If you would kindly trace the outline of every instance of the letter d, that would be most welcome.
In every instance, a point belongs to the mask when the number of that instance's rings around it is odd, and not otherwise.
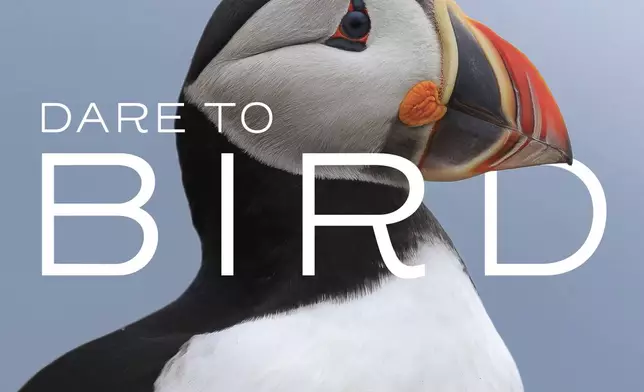
[[[65,105],[60,103],[41,103],[41,133],[59,133],[65,131],[69,126],[71,122],[71,112],[69,108]],[[48,107],[57,107],[61,108],[65,111],[66,117],[66,121],[64,126],[60,128],[56,129],[51,129],[47,128],[46,123],[46,111]]]
[[[607,206],[605,194],[600,182],[591,170],[581,162],[574,160],[573,166],[569,166],[564,164],[548,165],[565,169],[580,178],[589,191],[592,203],[593,215],[589,234],[583,245],[572,255],[564,260],[546,264],[513,264],[507,263],[499,264],[497,248],[498,242],[497,236],[498,232],[497,221],[497,172],[485,173],[485,276],[552,276],[565,274],[581,266],[594,254],[602,239],[605,228],[607,216]]]
[[[77,154],[53,154],[43,153],[42,158],[42,276],[122,276],[132,274],[144,268],[150,261],[156,251],[158,243],[158,228],[153,218],[141,208],[152,196],[155,186],[155,175],[149,164],[144,160],[136,156],[128,154],[103,154],[99,153]],[[138,223],[143,230],[143,242],[138,254],[128,261],[118,264],[98,264],[56,263],[54,259],[54,224],[56,216],[118,216],[130,218]],[[141,187],[138,194],[127,202],[114,204],[66,203],[54,203],[54,174],[56,166],[100,166],[123,166],[131,168],[138,173],[141,179]]]

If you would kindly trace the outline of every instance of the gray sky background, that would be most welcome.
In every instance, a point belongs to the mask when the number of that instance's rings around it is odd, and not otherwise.
[[[191,225],[179,177],[173,135],[156,135],[156,102],[174,102],[200,34],[217,1],[117,0],[109,2],[61,0],[6,2],[0,7],[0,118],[3,137],[0,154],[0,391],[14,391],[39,369],[64,352],[133,321],[165,305],[181,293],[196,273],[199,257],[198,241]],[[459,5],[474,18],[482,20],[529,55],[547,80],[566,117],[576,157],[591,168],[601,181],[608,199],[608,222],[603,242],[593,257],[581,268],[560,277],[522,278],[484,277],[483,272],[483,178],[450,184],[427,184],[426,202],[446,228],[465,259],[492,318],[514,354],[528,391],[641,391],[641,373],[644,368],[644,315],[643,210],[641,202],[644,185],[642,106],[644,88],[642,38],[644,2],[637,0],[460,0]],[[158,224],[161,239],[155,258],[146,268],[133,276],[114,278],[48,278],[40,276],[40,202],[42,152],[123,152],[135,154],[149,162],[157,174],[156,192],[146,207]],[[549,262],[566,258],[582,244],[589,230],[591,208],[589,195],[579,180],[561,169],[533,168],[499,175],[499,252],[502,261]],[[125,261],[134,255],[140,246],[141,232],[136,223],[121,218],[58,218],[56,226],[56,259]],[[138,191],[138,176],[128,169],[106,168],[58,170],[56,180],[56,201],[114,202],[129,199]],[[40,134],[40,104],[47,101],[62,102],[72,109],[71,131],[56,135]],[[129,124],[120,135],[116,133],[117,102],[142,102],[150,108],[150,117],[143,123],[152,132],[141,135]],[[87,126],[82,134],[73,133],[90,101],[97,103],[112,133],[106,134],[97,126]]]

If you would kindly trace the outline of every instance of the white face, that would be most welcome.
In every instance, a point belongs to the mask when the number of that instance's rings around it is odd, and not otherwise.
[[[427,80],[440,84],[441,77],[441,45],[429,11],[416,0],[365,0],[371,26],[365,50],[356,53],[324,44],[336,31],[349,8],[350,0],[272,0],[253,15],[185,91],[187,100],[202,110],[217,125],[219,116],[217,107],[204,107],[205,103],[236,103],[236,108],[224,107],[221,116],[223,132],[229,140],[260,162],[293,173],[300,173],[302,153],[368,153],[383,152],[396,154],[417,162],[427,142],[431,126],[409,128],[398,120],[399,105],[407,93],[416,83]],[[251,102],[262,102],[269,106],[273,114],[273,126],[261,135],[245,131],[240,120],[242,109]],[[327,178],[357,178],[375,181],[393,181],[381,172],[368,173],[355,167],[339,168],[318,169],[318,174]],[[246,123],[251,129],[263,129],[268,122],[268,114],[263,108],[254,107],[246,113]]]

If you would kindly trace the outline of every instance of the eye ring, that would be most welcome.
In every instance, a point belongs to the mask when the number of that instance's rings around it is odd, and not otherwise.
[[[334,35],[326,41],[326,45],[342,50],[359,52],[366,49],[366,43],[368,39],[371,28],[371,21],[363,0],[351,0],[348,11],[342,19]]]

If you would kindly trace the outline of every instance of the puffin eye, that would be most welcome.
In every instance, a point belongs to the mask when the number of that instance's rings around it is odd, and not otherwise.
[[[349,10],[342,19],[334,35],[326,41],[326,45],[343,50],[360,52],[366,49],[366,44],[371,27],[371,21],[363,0],[352,0],[349,6]]]
[[[347,37],[351,39],[362,39],[369,33],[370,29],[370,21],[369,17],[366,13],[357,11],[351,11],[346,14],[342,20],[340,27],[341,31]]]

